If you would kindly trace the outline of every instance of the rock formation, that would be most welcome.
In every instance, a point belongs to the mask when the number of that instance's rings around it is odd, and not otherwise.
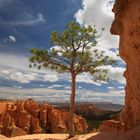
[[[26,133],[20,128],[15,126],[14,120],[7,112],[3,112],[5,113],[1,114],[0,118],[1,118],[0,122],[1,120],[1,125],[0,130],[1,134],[2,134],[9,137],[16,136],[26,135]]]
[[[105,132],[122,132],[126,131],[126,127],[125,127],[124,123],[123,123],[119,121],[111,120],[106,120],[108,121],[104,121],[100,127],[99,130]]]
[[[64,133],[68,131],[68,128],[69,116],[68,112],[63,111],[52,106],[47,104],[41,104],[37,103],[31,99],[26,100],[28,101],[21,100],[17,100],[15,103],[8,105],[8,103],[6,109],[0,116],[1,134],[2,134],[9,137],[19,135],[31,134],[38,133]],[[87,125],[86,120],[81,117],[77,115],[74,115],[74,120],[75,130],[78,132],[86,132],[88,126]]]
[[[124,76],[126,79],[126,86],[125,93],[126,91],[125,100],[125,106],[120,116],[120,122],[124,124],[126,129],[127,130],[131,129],[135,127],[140,124],[140,0],[116,0],[114,6],[113,11],[115,14],[115,19],[112,25],[111,29],[111,33],[120,36],[120,39],[119,50],[121,58],[126,62],[126,70],[124,74]]]
[[[127,129],[130,129],[135,127],[135,126],[140,124],[140,1],[138,0],[116,0],[113,10],[115,14],[115,19],[112,25],[111,32],[112,34],[116,34],[120,36],[120,47],[119,49],[121,58],[126,62],[127,66],[126,70],[124,74],[127,83],[126,86],[125,107],[121,115],[121,121],[126,125]]]

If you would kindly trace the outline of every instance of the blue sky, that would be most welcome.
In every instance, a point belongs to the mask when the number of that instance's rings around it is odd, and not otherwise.
[[[76,101],[88,101],[92,102],[97,101],[103,101],[114,102],[119,104],[123,104],[125,80],[122,76],[124,70],[125,65],[117,54],[118,54],[118,37],[112,36],[109,31],[114,16],[111,10],[114,0],[69,0],[0,0],[0,98],[8,98],[12,99],[19,98],[26,98],[31,97],[40,100],[44,100],[55,101],[60,102],[69,100],[70,92],[70,76],[67,74],[58,74],[49,70],[45,71],[39,71],[35,69],[29,69],[28,65],[29,65],[28,59],[30,55],[29,49],[33,47],[49,49],[49,48],[53,47],[50,41],[50,32],[55,31],[60,32],[64,30],[65,24],[72,20],[74,20],[82,25],[96,25],[99,32],[102,27],[106,28],[105,29],[104,35],[99,41],[98,46],[101,50],[105,50],[107,55],[111,56],[117,60],[118,64],[116,67],[108,66],[109,71],[108,75],[110,79],[109,83],[105,83],[101,82],[95,83],[88,74],[85,73],[77,77],[77,92]]]

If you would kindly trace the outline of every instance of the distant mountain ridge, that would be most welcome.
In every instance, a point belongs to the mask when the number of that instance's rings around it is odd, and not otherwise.
[[[84,106],[82,107],[87,106],[94,106],[96,108],[109,111],[119,111],[123,109],[124,105],[116,104],[114,104],[110,102],[92,102],[94,103],[88,102],[78,102],[75,104],[75,108],[79,108],[77,107]],[[68,108],[69,107],[69,103],[65,102],[62,102],[58,103],[50,103],[56,106],[63,107],[67,107]]]
[[[88,132],[92,131],[94,129],[98,129],[100,125],[103,121],[112,119],[114,120],[118,120],[119,116],[120,113],[123,107],[123,105],[119,105],[106,102],[99,103],[95,102],[97,103],[92,103],[78,102],[80,103],[76,103],[75,108],[75,114],[80,115],[85,118],[87,122],[89,127]],[[65,111],[69,111],[69,104],[67,103],[56,103],[55,106]]]

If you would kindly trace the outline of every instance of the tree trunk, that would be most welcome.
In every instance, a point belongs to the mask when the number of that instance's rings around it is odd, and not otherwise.
[[[76,79],[76,75],[72,73],[71,76],[72,80],[71,85],[71,95],[70,104],[69,119],[69,137],[74,137],[75,135],[74,123],[73,120],[74,114],[75,100],[75,91]]]

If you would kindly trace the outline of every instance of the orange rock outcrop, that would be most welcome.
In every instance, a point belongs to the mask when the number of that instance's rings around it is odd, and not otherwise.
[[[124,75],[126,79],[126,86],[125,93],[126,91],[125,102],[125,106],[123,111],[121,114],[121,122],[122,122],[126,125],[127,129],[131,129],[140,124],[140,0],[116,0],[113,10],[115,14],[115,19],[112,25],[111,32],[113,34],[119,35],[120,37],[120,45],[119,50],[121,58],[126,62],[126,70],[124,74]]]
[[[121,57],[126,63],[126,70],[124,74],[124,76],[126,79],[126,83],[125,94],[126,92],[125,99],[125,105],[123,110],[120,116],[120,124],[119,128],[123,123],[125,126],[125,130],[129,130],[132,129],[138,125],[140,125],[140,0],[116,0],[114,6],[113,11],[115,14],[115,19],[112,25],[111,29],[111,33],[120,36],[119,51]],[[107,130],[111,124],[106,122],[101,127],[105,130]],[[122,128],[119,129],[122,130]]]
[[[68,131],[69,113],[55,108],[55,107],[52,106],[47,104],[40,104],[36,102],[31,99],[29,99],[25,101],[23,100],[18,100],[14,103],[9,105],[7,103],[6,109],[0,116],[0,124],[1,134],[2,134],[9,137],[14,136],[17,134],[21,135],[25,134],[44,133],[64,133]],[[74,115],[74,120],[75,130],[78,132],[86,132],[86,131],[88,127],[86,121],[81,117],[77,115]]]
[[[104,122],[100,127],[101,130],[106,131],[111,131],[113,130],[118,131],[117,127],[118,128],[120,128],[120,132],[122,130],[127,130],[132,129],[138,125],[140,125],[140,0],[116,0],[113,9],[114,14],[115,12],[115,19],[113,22],[111,29],[111,33],[120,36],[119,51],[121,57],[126,63],[126,71],[124,72],[124,76],[126,79],[126,83],[125,94],[126,92],[125,99],[125,105],[123,110],[121,114],[120,115],[120,121],[116,122],[108,121]]]
[[[119,121],[111,120],[106,120],[108,121],[104,121],[100,127],[99,129],[102,133],[102,131],[105,132],[122,132],[126,131],[126,127],[125,127],[124,123],[123,123]]]

